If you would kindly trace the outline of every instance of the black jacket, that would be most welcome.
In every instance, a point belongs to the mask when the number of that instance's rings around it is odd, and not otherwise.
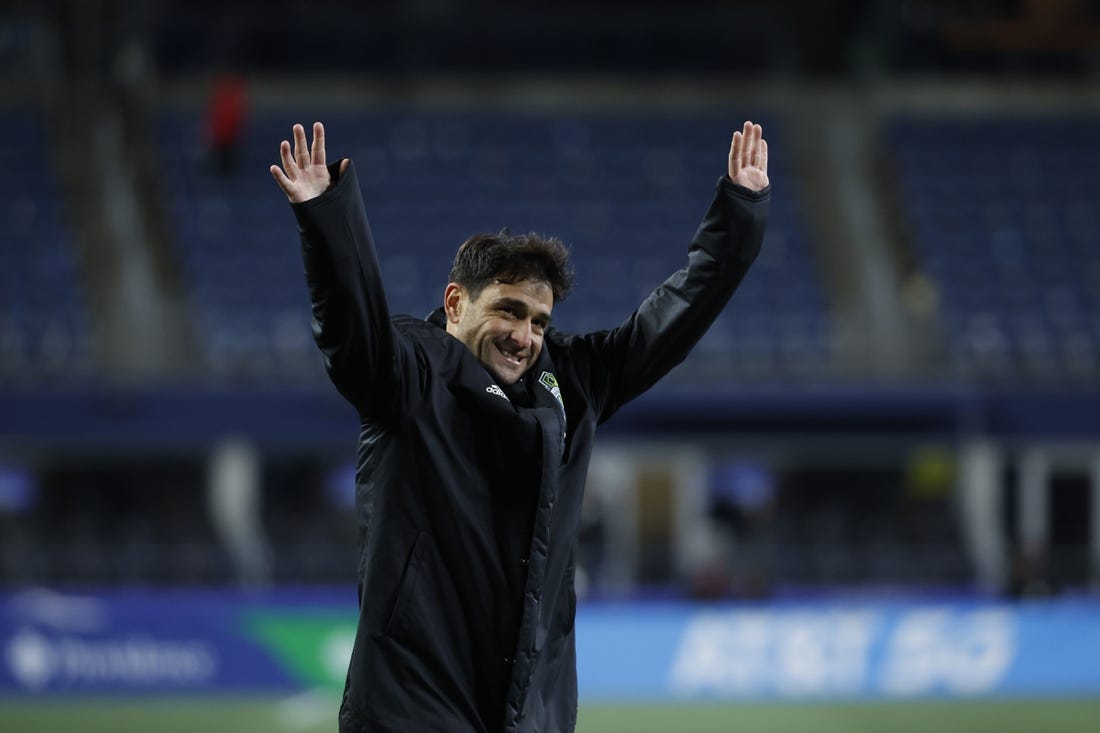
[[[690,246],[687,265],[662,284],[617,329],[575,337],[548,329],[537,363],[518,384],[502,390],[465,345],[447,333],[439,312],[425,320],[389,315],[375,251],[353,167],[340,178],[333,164],[334,183],[324,195],[293,207],[299,223],[316,340],[333,383],[361,415],[357,484],[360,616],[340,717],[340,731],[470,733],[573,731],[576,715],[574,556],[582,497],[595,427],[677,365],[719,314],[760,249],[768,209],[769,191],[754,193],[721,179],[710,207]]]

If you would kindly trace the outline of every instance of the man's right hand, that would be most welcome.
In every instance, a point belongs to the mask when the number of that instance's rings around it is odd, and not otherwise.
[[[284,168],[272,164],[270,171],[278,184],[286,194],[291,203],[300,203],[316,197],[325,192],[331,184],[331,177],[326,164],[324,130],[322,123],[316,121],[313,126],[313,143],[311,148],[307,147],[304,127],[300,124],[293,125],[294,153],[292,157],[290,143],[284,139],[280,145],[280,156]],[[340,174],[345,171],[349,163],[349,159],[344,159],[340,166]]]

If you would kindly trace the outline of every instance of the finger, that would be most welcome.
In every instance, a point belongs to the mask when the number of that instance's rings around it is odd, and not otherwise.
[[[732,139],[729,157],[729,168],[728,172],[731,180],[735,178],[741,169],[741,151],[743,143],[743,136],[741,132],[734,132]]]
[[[284,192],[290,195],[293,184],[280,167],[276,165],[270,166],[270,171],[278,184]]]
[[[299,167],[303,169],[309,166],[309,154],[304,127],[300,124],[293,125],[294,149],[294,157]]]
[[[745,121],[742,132],[744,138],[744,142],[742,146],[741,167],[748,167],[751,163],[752,150],[755,144],[754,135],[754,124],[750,121]]]
[[[325,141],[323,124],[319,122],[315,122],[313,126],[313,144],[311,156],[314,165],[320,165],[324,166],[326,164]]]
[[[750,164],[754,166],[758,166],[761,145],[760,144],[762,137],[762,127],[757,123],[753,128],[753,144],[752,149],[750,152]]]
[[[346,158],[341,162],[339,171],[341,175],[346,171],[350,163],[350,159]]]
[[[766,176],[768,165],[768,147],[765,139],[761,138],[758,148],[758,160],[757,165],[764,173]]]
[[[298,168],[294,160],[291,155],[291,147],[289,141],[283,140],[280,145],[280,157],[287,176],[291,181],[296,180]]]

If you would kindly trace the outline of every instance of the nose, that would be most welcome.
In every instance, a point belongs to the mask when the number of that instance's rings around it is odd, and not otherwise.
[[[511,339],[520,347],[525,349],[530,348],[533,340],[533,328],[530,320],[524,320],[522,321],[517,321],[514,326],[511,333]]]

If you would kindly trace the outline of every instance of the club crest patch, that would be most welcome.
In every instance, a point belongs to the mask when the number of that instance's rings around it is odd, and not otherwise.
[[[564,405],[559,384],[554,374],[545,370],[540,376],[539,381],[553,396],[564,409]]]

